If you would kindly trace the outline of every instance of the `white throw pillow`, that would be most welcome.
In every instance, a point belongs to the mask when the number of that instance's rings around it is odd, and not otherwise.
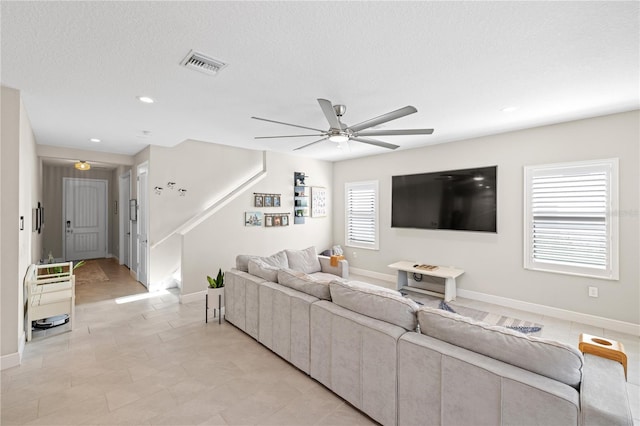
[[[312,246],[304,250],[285,250],[289,263],[288,267],[291,269],[309,274],[322,271],[315,246]]]

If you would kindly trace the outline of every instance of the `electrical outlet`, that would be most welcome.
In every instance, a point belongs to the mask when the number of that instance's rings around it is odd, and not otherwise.
[[[598,288],[596,287],[589,287],[588,290],[588,295],[595,298],[599,297],[598,294]]]

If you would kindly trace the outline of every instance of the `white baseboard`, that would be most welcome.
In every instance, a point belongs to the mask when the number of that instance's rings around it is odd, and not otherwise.
[[[464,298],[471,299],[506,307],[566,320],[603,328],[636,336],[640,336],[640,324],[636,324],[578,312],[508,298],[457,288],[457,295]],[[365,276],[385,281],[396,282],[396,276],[350,267],[350,271],[354,274]]]
[[[205,300],[205,296],[207,292],[208,291],[204,290],[202,291],[186,294],[181,294],[180,297],[180,303],[184,304],[189,303],[201,301],[203,302]]]
[[[23,332],[19,339],[19,344],[18,351],[14,353],[1,356],[0,359],[0,370],[4,370],[10,368],[16,367],[21,365],[22,356],[24,352],[26,340],[26,335],[24,331]]]
[[[15,352],[15,353],[4,355],[0,357],[0,370],[3,370],[19,366],[21,362],[21,358],[19,352]]]
[[[522,301],[458,288],[456,293],[461,297],[516,309],[570,321],[577,322],[637,336],[640,336],[640,325],[588,314]]]
[[[381,280],[395,283],[397,279],[396,275],[385,274],[371,271],[357,268],[349,267],[350,274],[353,273],[353,274],[365,276]]]

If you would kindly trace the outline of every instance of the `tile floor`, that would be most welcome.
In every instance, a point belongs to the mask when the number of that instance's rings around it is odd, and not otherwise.
[[[175,290],[158,294],[148,294],[120,268],[103,267],[113,285],[119,287],[118,296],[112,296],[112,289],[78,288],[77,320],[74,332],[67,332],[64,326],[39,334],[25,347],[22,366],[1,371],[1,424],[68,425],[96,424],[101,425],[215,425],[238,424],[283,425],[354,425],[374,423],[335,395],[229,324],[218,325],[217,321],[204,322],[204,300],[182,305]],[[545,325],[542,335],[577,345],[577,336],[582,332],[601,335],[623,341],[629,357],[629,378],[628,387],[635,423],[640,426],[640,338],[610,331],[460,298],[455,302],[476,308],[539,322]]]

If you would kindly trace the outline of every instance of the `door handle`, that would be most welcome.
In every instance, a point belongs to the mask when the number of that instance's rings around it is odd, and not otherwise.
[[[68,219],[66,222],[66,227],[69,228],[71,227],[71,223]]]

